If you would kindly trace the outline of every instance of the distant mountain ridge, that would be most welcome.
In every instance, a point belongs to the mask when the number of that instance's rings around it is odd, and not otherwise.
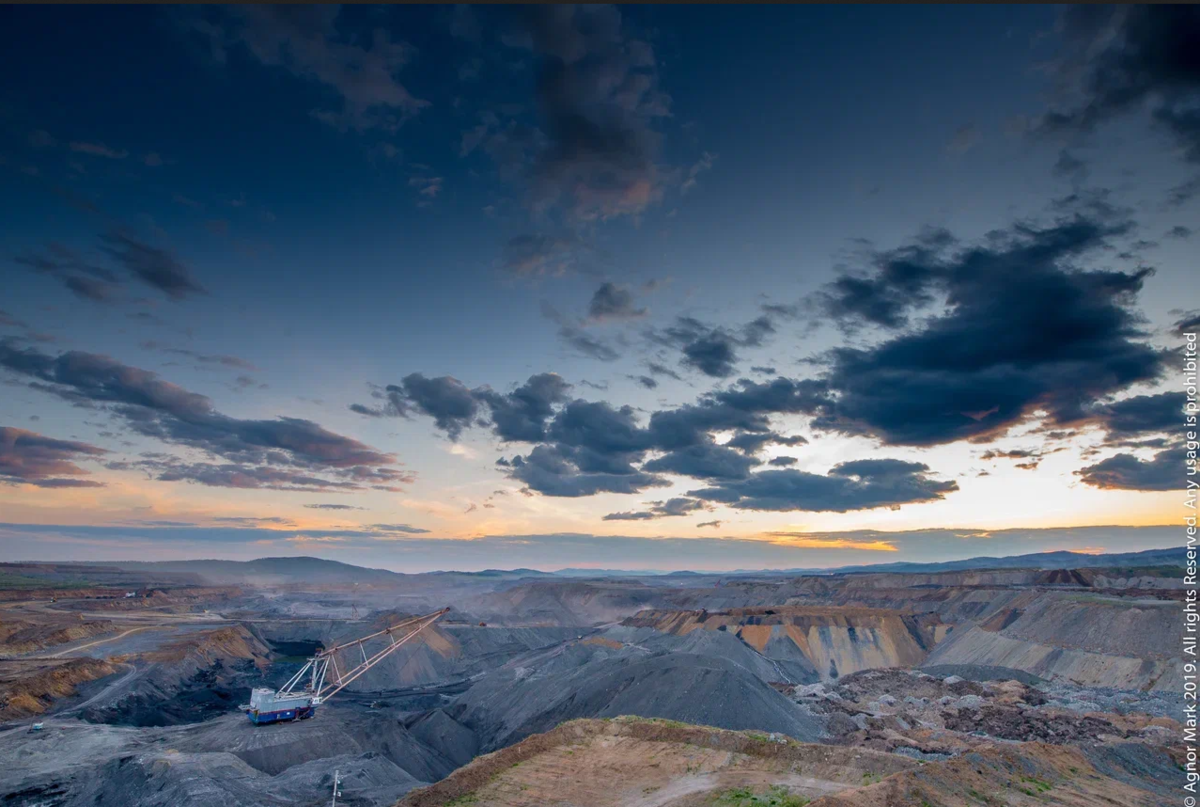
[[[1015,569],[1019,568],[1040,569],[1079,568],[1125,568],[1183,564],[1185,551],[1181,546],[1135,552],[1104,554],[1088,554],[1066,551],[1045,552],[1005,557],[978,557],[962,560],[930,563],[900,562],[886,564],[849,566],[823,572],[825,573],[894,572],[921,572],[956,571],[980,569]]]
[[[551,573],[528,569],[504,570],[489,569],[477,572],[443,571],[408,573],[358,566],[342,562],[307,556],[273,557],[244,561],[206,559],[171,561],[112,561],[93,564],[115,567],[127,571],[191,573],[213,582],[234,583],[254,581],[266,582],[353,583],[387,583],[415,577],[429,578],[450,576],[477,579],[518,579],[528,577],[550,577]]]
[[[855,565],[835,568],[743,569],[727,572],[665,571],[568,568],[550,572],[522,568],[511,570],[490,569],[477,572],[441,571],[421,573],[405,573],[357,566],[343,562],[312,557],[275,557],[244,561],[206,559],[175,561],[138,561],[93,563],[133,571],[192,573],[214,582],[229,583],[256,580],[260,581],[326,583],[385,583],[407,578],[455,577],[473,579],[514,580],[524,578],[546,578],[661,577],[799,576],[867,573],[927,573],[990,569],[1048,569],[1125,568],[1182,565],[1185,549],[1179,547],[1135,552],[1091,555],[1064,551],[1037,553],[1005,557],[983,557],[941,562],[903,562]]]

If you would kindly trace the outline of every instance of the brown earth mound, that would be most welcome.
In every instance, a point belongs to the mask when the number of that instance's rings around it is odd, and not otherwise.
[[[190,658],[199,663],[211,664],[218,660],[252,660],[257,667],[262,668],[268,663],[270,650],[243,626],[238,625],[190,635],[141,656],[143,660],[157,663],[178,662]]]
[[[659,720],[625,717],[608,720],[575,720],[497,752],[480,757],[434,785],[410,792],[397,807],[438,807],[463,804],[523,807],[559,803],[603,807],[625,807],[679,804],[691,795],[786,782],[790,790],[812,798],[915,767],[918,763],[902,756],[857,749],[801,743],[776,735],[731,731]]]

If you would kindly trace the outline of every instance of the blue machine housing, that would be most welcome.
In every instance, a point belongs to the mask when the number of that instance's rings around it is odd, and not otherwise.
[[[257,725],[308,718],[314,715],[317,707],[313,702],[313,697],[308,695],[279,698],[274,690],[267,688],[256,688],[252,690],[251,702],[245,708],[246,715],[251,722]]]

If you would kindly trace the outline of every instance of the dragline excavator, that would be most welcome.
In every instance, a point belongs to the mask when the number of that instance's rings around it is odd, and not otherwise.
[[[433,613],[404,620],[379,631],[322,651],[308,659],[307,663],[280,689],[252,688],[250,703],[242,707],[250,721],[258,725],[312,717],[319,706],[448,612],[448,607]],[[367,651],[366,643],[382,644],[382,649]],[[339,652],[343,654],[342,662],[337,661]],[[353,654],[356,649],[361,661]]]

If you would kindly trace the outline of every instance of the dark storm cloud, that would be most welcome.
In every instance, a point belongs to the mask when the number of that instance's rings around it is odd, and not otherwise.
[[[547,442],[537,446],[526,456],[517,456],[508,461],[511,477],[525,483],[529,489],[553,496],[585,496],[600,492],[632,493],[667,484],[664,479],[635,467],[634,463],[641,462],[653,441],[647,431],[639,427],[631,407],[613,408],[607,404],[574,400],[559,410],[547,427]]]
[[[682,377],[673,370],[661,364],[654,362],[648,362],[646,366],[651,375],[659,377],[667,377],[678,381],[682,381]]]
[[[608,455],[615,455],[643,451],[653,445],[651,436],[637,424],[633,408],[628,406],[615,408],[606,403],[575,400],[569,403],[556,414],[548,429],[548,437],[551,441]]]
[[[1172,490],[1178,487],[1178,470],[1184,466],[1185,451],[1179,431],[1183,422],[1186,397],[1184,393],[1167,392],[1155,395],[1142,395],[1111,403],[1097,404],[1093,410],[1092,422],[1106,432],[1105,443],[1109,448],[1162,448],[1148,461],[1129,453],[1120,453],[1074,472],[1086,484],[1097,488],[1150,491]],[[1144,439],[1155,434],[1166,435],[1160,438]]]
[[[654,343],[680,350],[682,354],[682,364],[711,377],[724,378],[734,374],[739,348],[761,346],[765,338],[775,333],[775,328],[769,317],[761,316],[738,329],[731,329],[706,323],[692,317],[678,317],[672,325],[666,328],[649,332],[648,336]]]
[[[680,346],[684,356],[683,363],[712,377],[726,377],[733,374],[736,357],[733,340],[725,331],[713,330],[706,334],[700,335]]]
[[[779,377],[767,382],[758,382],[742,379],[730,388],[715,392],[705,398],[705,404],[709,407],[723,407],[733,412],[739,412],[758,417],[767,414],[790,414],[809,413],[826,402],[827,384],[818,380],[797,380]]]
[[[1191,237],[1193,232],[1190,228],[1180,225],[1171,228],[1165,235],[1165,237],[1174,239],[1185,240]]]
[[[487,405],[490,411],[495,435],[505,441],[539,442],[545,437],[545,423],[554,413],[554,407],[568,400],[569,384],[557,374],[544,373],[529,377],[525,384],[508,394],[502,394],[487,390],[476,391],[475,395]]]
[[[615,408],[604,402],[572,401],[557,412],[546,429],[546,440],[527,455],[504,460],[499,464],[531,490],[554,496],[586,496],[601,492],[633,493],[667,484],[664,473],[720,481],[712,488],[690,494],[695,498],[728,501],[739,485],[755,486],[754,479],[778,472],[751,473],[761,463],[751,455],[768,443],[799,444],[804,438],[782,436],[770,431],[767,414],[789,411],[810,404],[805,383],[778,379],[767,385],[744,381],[736,387],[704,397],[698,404],[654,412],[644,428],[638,422],[632,407]],[[842,497],[835,508],[856,509],[855,501],[874,502],[863,507],[940,498],[942,494],[956,489],[953,482],[941,483],[925,477],[926,467],[892,460],[847,463],[828,476],[805,474],[794,492],[777,494],[777,509],[802,509],[815,507],[800,488],[807,486],[815,497],[833,490]],[[735,447],[714,444],[712,432],[738,429]],[[768,496],[748,491],[738,497],[759,506]],[[789,481],[775,477],[775,485]],[[650,451],[662,453],[647,459]]]
[[[1038,122],[1043,131],[1089,132],[1117,117],[1145,111],[1154,124],[1168,131],[1183,149],[1188,160],[1200,163],[1200,33],[1200,6],[1184,5],[1108,6],[1073,6],[1066,9],[1063,26],[1066,52],[1057,67],[1063,99]]]
[[[717,480],[745,478],[754,466],[761,465],[760,461],[739,451],[709,442],[671,451],[642,465],[643,470],[655,473],[671,473],[701,479],[712,479]]]
[[[860,325],[876,325],[892,329],[907,326],[910,310],[932,303],[935,283],[949,273],[943,250],[953,242],[953,238],[946,230],[931,230],[920,235],[913,244],[869,256],[869,273],[864,275],[843,274],[816,297],[816,301],[827,316],[845,328],[853,328]]]
[[[103,251],[112,259],[140,281],[162,292],[172,299],[178,300],[194,294],[202,294],[206,291],[192,278],[190,269],[177,257],[168,250],[148,244],[126,231],[116,230],[101,236]]]
[[[40,487],[100,487],[103,483],[71,477],[87,476],[88,472],[75,464],[75,460],[101,457],[109,452],[103,449],[83,442],[54,439],[31,431],[12,427],[0,427],[0,483],[13,484],[28,484]]]
[[[601,284],[592,297],[588,307],[588,319],[597,322],[632,319],[643,317],[647,313],[645,308],[636,308],[633,295],[628,289],[609,282]]]
[[[516,14],[517,26],[505,41],[532,50],[538,59],[536,95],[544,143],[534,158],[530,176],[534,207],[561,206],[575,219],[587,221],[639,214],[661,198],[663,178],[657,162],[660,138],[652,125],[669,114],[669,97],[659,89],[654,52],[647,42],[626,35],[619,10],[612,6],[547,6],[522,7]]]
[[[770,434],[768,419],[760,414],[740,410],[705,399],[702,403],[682,406],[674,409],[662,410],[652,413],[647,429],[647,437],[652,447],[668,451],[708,443],[711,432],[737,429],[747,432]]]
[[[393,130],[430,103],[414,97],[395,76],[412,58],[416,50],[406,43],[394,41],[384,27],[377,27],[366,33],[339,26],[339,6],[271,5],[266,6],[242,6],[226,9],[205,9],[187,18],[186,25],[206,39],[215,60],[225,62],[228,49],[240,45],[264,65],[281,68],[300,78],[315,81],[335,91],[341,97],[342,109],[314,111],[313,116],[338,128]]]
[[[989,461],[1001,459],[1021,460],[1015,463],[1016,468],[1026,470],[1036,470],[1047,454],[1056,453],[1065,449],[1058,448],[1047,450],[1021,449],[1007,450],[989,450],[980,455],[980,460]]]
[[[509,463],[511,467],[510,477],[524,483],[530,489],[549,496],[566,497],[588,496],[603,492],[622,493],[636,493],[652,487],[666,486],[666,480],[636,469],[629,462],[635,455],[605,454],[591,449],[555,444],[537,445],[527,456],[516,456]]]
[[[646,511],[613,513],[604,516],[602,520],[609,521],[636,520],[650,520],[668,517],[684,516],[694,512],[708,509],[703,502],[685,497],[677,497],[662,501],[650,502],[651,507]]]
[[[766,375],[776,375],[777,371],[775,367],[767,366],[752,366],[750,371]]]
[[[716,486],[690,491],[689,496],[706,501],[723,503],[735,508],[766,511],[841,512],[940,500],[948,493],[958,490],[957,482],[936,480],[928,477],[929,467],[923,464],[890,459],[848,461],[833,467],[826,476],[789,469],[763,471],[739,480],[728,481]]]
[[[1151,460],[1142,460],[1132,454],[1122,453],[1081,469],[1075,472],[1084,484],[1103,489],[1146,491],[1165,491],[1178,489],[1180,485],[1180,469],[1185,467],[1185,448],[1179,447],[1158,452]]]
[[[265,489],[296,492],[350,492],[369,488],[379,490],[398,492],[401,484],[411,483],[414,479],[412,475],[390,469],[375,469],[365,477],[348,474],[341,477],[330,478],[297,466],[227,462],[189,462],[165,455],[155,455],[143,459],[108,463],[108,469],[120,471],[136,470],[144,472],[151,479],[168,482],[188,482],[210,487],[242,489]],[[369,484],[373,475],[377,484]]]
[[[1172,325],[1172,332],[1176,335],[1181,335],[1185,333],[1193,333],[1200,329],[1200,311],[1193,311],[1185,314]]]
[[[561,325],[558,332],[559,338],[568,345],[577,353],[583,356],[606,362],[611,362],[620,358],[620,353],[605,341],[588,333],[577,327],[570,325]]]
[[[1005,231],[991,233],[983,243],[971,246],[945,236],[878,257],[872,273],[859,279],[864,285],[852,298],[840,297],[836,286],[830,298],[841,303],[829,310],[843,317],[894,328],[906,323],[909,311],[939,295],[946,311],[923,320],[921,326],[866,349],[842,347],[830,352],[827,372],[821,380],[831,395],[808,410],[817,413],[814,427],[877,437],[889,444],[927,446],[997,435],[1041,410],[1047,413],[1050,426],[1068,425],[1086,419],[1089,403],[1162,375],[1165,355],[1141,340],[1145,337],[1132,304],[1150,270],[1130,272],[1075,269],[1078,259],[1102,252],[1113,237],[1129,232],[1129,225],[1102,208],[1091,208],[1044,225],[1021,221]]]
[[[601,518],[605,521],[623,521],[650,520],[660,517],[648,511],[644,511],[634,512],[630,511],[628,512],[619,512],[608,514]]]
[[[731,448],[735,448],[749,454],[756,454],[769,444],[790,446],[794,446],[807,444],[807,439],[801,436],[785,436],[770,432],[739,432],[724,444]]]
[[[410,534],[428,534],[430,530],[411,526],[406,524],[372,524],[371,529],[383,532]]]
[[[265,420],[236,419],[215,410],[210,399],[164,380],[152,372],[120,363],[106,356],[71,350],[54,357],[32,349],[18,350],[10,342],[0,341],[0,367],[16,375],[31,378],[30,386],[84,407],[102,406],[122,418],[133,431],[168,442],[193,447],[234,462],[238,467],[197,464],[198,471],[171,469],[165,470],[213,479],[233,479],[237,469],[263,465],[254,472],[267,477],[285,467],[293,471],[334,473],[344,485],[393,486],[412,477],[394,468],[395,456],[379,452],[356,440],[329,431],[312,421],[287,417]]]
[[[798,462],[798,458],[787,456],[774,457],[768,461],[769,465],[780,467],[792,466]]]
[[[479,402],[472,391],[455,378],[448,376],[428,378],[419,373],[412,373],[404,378],[400,386],[391,385],[386,388],[389,402],[399,415],[406,415],[412,408],[433,418],[437,427],[454,439],[479,415]]]
[[[834,349],[819,360],[820,377],[801,380],[777,376],[761,383],[747,379],[703,395],[694,403],[652,412],[643,426],[630,408],[577,400],[561,405],[546,421],[544,439],[527,455],[504,461],[509,474],[533,491],[559,496],[584,496],[599,492],[639,492],[665,483],[666,474],[723,480],[695,496],[757,509],[856,509],[936,499],[958,488],[925,475],[927,468],[892,460],[849,462],[822,476],[789,469],[754,472],[756,452],[769,443],[799,445],[804,438],[778,436],[771,419],[783,415],[808,416],[814,429],[876,438],[885,444],[931,446],[965,440],[986,441],[1043,412],[1046,428],[1075,428],[1123,413],[1122,407],[1099,411],[1095,403],[1162,376],[1166,355],[1148,344],[1132,304],[1150,270],[1127,272],[1083,268],[1080,264],[1110,251],[1112,242],[1131,233],[1131,224],[1101,204],[1076,200],[1061,203],[1050,222],[1021,221],[967,245],[943,231],[925,233],[910,246],[873,254],[852,285],[835,281],[822,296],[826,313],[841,323],[881,327],[887,336],[871,347]],[[759,344],[774,330],[769,316],[731,332],[685,317],[650,338],[699,357],[710,340],[727,346],[708,366],[717,375],[732,372],[734,347]],[[718,432],[735,433],[728,446],[714,443]],[[464,418],[463,429],[479,419]]]
[[[632,380],[633,380],[645,389],[654,389],[658,387],[658,382],[652,377],[644,375],[638,376],[627,376]]]
[[[214,517],[213,521],[221,523],[227,523],[243,525],[262,525],[266,524],[277,525],[291,525],[295,523],[290,519],[276,516],[264,517],[238,516],[230,516],[228,517]],[[152,522],[157,525],[170,526],[189,526],[189,522],[171,522]]]
[[[1039,452],[1032,450],[989,450],[980,455],[980,459],[985,461],[1004,458],[1009,459],[1030,459],[1040,456]]]
[[[128,230],[115,229],[100,236],[100,251],[110,260],[135,279],[177,300],[206,292],[195,279],[186,264],[169,250],[146,243]],[[118,273],[80,255],[75,251],[59,243],[50,243],[42,253],[23,253],[14,260],[35,271],[55,277],[77,296],[97,302],[109,302],[118,297],[121,287],[121,279]]]
[[[349,404],[349,410],[357,414],[377,418],[384,417],[387,413],[381,408],[375,408],[360,404]]]
[[[504,441],[538,442],[544,438],[545,421],[554,414],[554,406],[566,402],[570,385],[558,375],[551,373],[536,374],[510,393],[498,393],[486,387],[470,389],[459,380],[449,376],[429,378],[420,373],[411,373],[398,385],[389,385],[372,393],[386,403],[375,408],[353,403],[350,411],[374,417],[407,417],[414,412],[433,417],[436,426],[456,441],[464,429],[486,422],[485,413],[490,414],[490,423],[496,436]]]
[[[1166,201],[1167,205],[1171,207],[1179,207],[1188,203],[1200,193],[1200,176],[1195,176],[1171,188]]]
[[[104,483],[88,480],[84,480],[69,478],[51,478],[46,479],[27,481],[26,483],[37,487],[46,488],[84,488],[105,487]]]
[[[1187,399],[1183,392],[1167,392],[1162,394],[1136,396],[1112,403],[1098,404],[1091,408],[1093,422],[1106,431],[1109,440],[1123,440],[1156,433],[1177,431],[1183,421],[1183,408]]]
[[[579,355],[601,361],[610,362],[620,358],[620,353],[610,345],[608,341],[587,332],[584,326],[588,324],[586,320],[575,320],[562,314],[546,301],[541,304],[541,314],[558,325],[557,337]]]

